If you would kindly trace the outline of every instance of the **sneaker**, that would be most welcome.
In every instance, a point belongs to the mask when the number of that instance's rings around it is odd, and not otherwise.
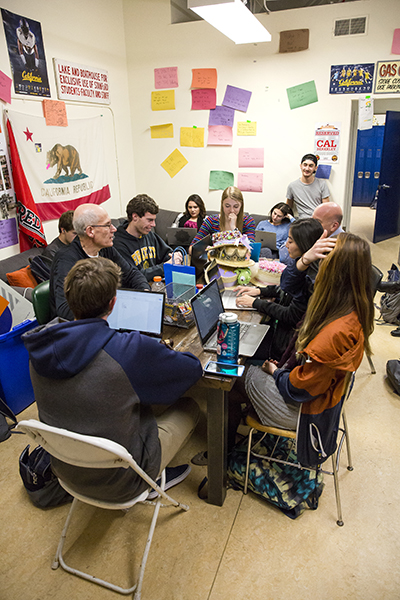
[[[208,458],[207,451],[203,451],[198,453],[191,459],[191,463],[198,466],[207,466],[208,464]]]
[[[187,477],[191,471],[191,467],[187,464],[183,464],[175,467],[166,467],[166,480],[165,491],[177,485],[183,481]],[[159,496],[158,492],[152,488],[147,498],[149,500],[155,499]],[[157,485],[161,486],[161,478],[156,480]]]
[[[400,327],[399,327],[395,329],[390,332],[392,336],[396,337],[400,337]]]

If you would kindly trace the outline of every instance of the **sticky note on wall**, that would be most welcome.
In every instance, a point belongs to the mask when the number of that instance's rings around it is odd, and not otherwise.
[[[151,107],[153,111],[166,110],[175,110],[175,90],[164,90],[162,91],[156,91],[151,93]]]

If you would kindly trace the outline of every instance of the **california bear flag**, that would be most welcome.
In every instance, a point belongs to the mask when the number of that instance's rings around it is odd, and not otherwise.
[[[82,203],[90,203],[101,204],[110,198],[110,193],[104,155],[102,131],[102,117],[87,119],[69,120],[67,127],[47,126],[44,118],[8,111],[8,125],[16,195],[18,204],[17,212],[20,231],[25,231],[40,242],[42,228],[31,213],[35,213],[37,218],[42,221],[57,219],[63,212],[74,209]],[[21,172],[14,174],[15,154],[19,157]],[[33,235],[38,227],[38,236]]]

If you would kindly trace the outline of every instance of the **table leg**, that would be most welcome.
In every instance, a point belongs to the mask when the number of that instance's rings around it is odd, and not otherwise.
[[[207,420],[208,454],[208,503],[219,506],[223,505],[226,495],[227,473],[227,437],[228,409],[227,392],[220,389],[211,389],[207,390]]]

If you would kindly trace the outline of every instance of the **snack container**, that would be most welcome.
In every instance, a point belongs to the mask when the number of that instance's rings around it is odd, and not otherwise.
[[[193,286],[175,282],[172,282],[166,285],[165,290],[164,324],[189,329],[194,323],[194,317],[191,307],[190,300],[196,293],[196,288]]]

